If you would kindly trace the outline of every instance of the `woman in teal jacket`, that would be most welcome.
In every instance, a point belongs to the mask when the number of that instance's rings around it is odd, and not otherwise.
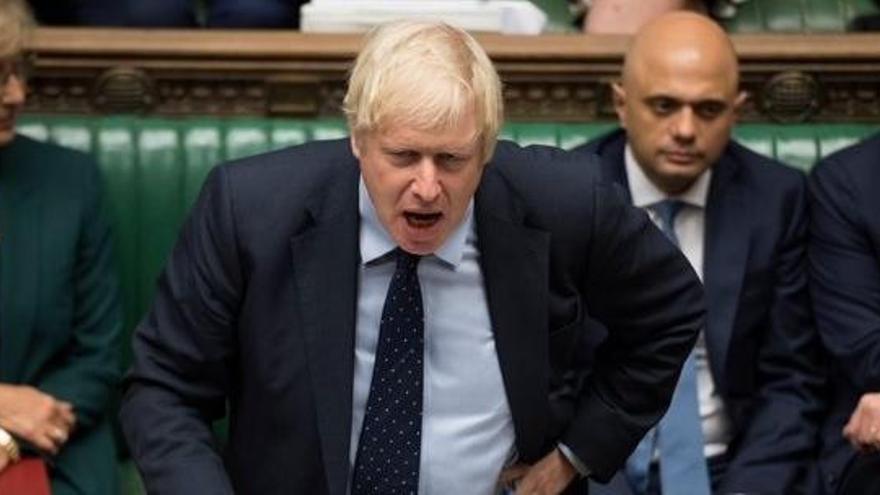
[[[81,494],[96,495],[118,493],[113,439],[107,408],[110,395],[119,378],[119,339],[121,323],[118,289],[113,270],[110,233],[102,214],[100,177],[94,161],[76,152],[15,135],[15,120],[24,103],[26,73],[22,45],[34,22],[23,0],[0,0],[0,81],[3,101],[0,107],[0,474],[18,459],[18,452],[42,455],[48,463],[53,495]]]

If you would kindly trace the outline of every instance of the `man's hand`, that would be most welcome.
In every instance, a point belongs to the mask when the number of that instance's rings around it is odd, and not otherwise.
[[[534,465],[517,464],[506,469],[501,473],[499,481],[502,486],[516,486],[516,495],[553,495],[558,494],[565,490],[578,473],[568,460],[557,448]]]
[[[867,393],[862,395],[856,408],[843,430],[843,434],[858,451],[865,452],[870,452],[880,450],[880,393]]]
[[[66,442],[76,422],[72,404],[57,400],[51,396],[29,386],[0,385],[0,426],[19,438],[48,453],[56,454]]]

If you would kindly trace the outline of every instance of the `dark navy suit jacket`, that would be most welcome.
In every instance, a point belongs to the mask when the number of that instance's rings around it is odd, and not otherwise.
[[[880,135],[864,142],[831,155],[814,168],[810,182],[812,220],[811,225],[810,263],[811,285],[818,328],[825,346],[831,354],[832,403],[829,416],[822,429],[823,448],[820,463],[827,492],[833,494],[847,465],[857,453],[842,436],[842,431],[863,392],[880,392]]]
[[[712,375],[732,423],[734,436],[729,447],[730,465],[718,491],[770,494],[802,493],[812,489],[816,450],[822,379],[817,364],[818,341],[812,322],[807,283],[807,205],[806,182],[803,174],[731,142],[713,168],[705,213],[704,276],[707,303],[706,344]],[[626,133],[619,129],[577,149],[582,154],[599,154],[603,176],[628,190],[624,161]]]
[[[328,494],[345,495],[348,476],[358,269],[358,164],[345,140],[313,143],[216,167],[207,181],[160,278],[153,307],[134,334],[134,362],[120,418],[135,459],[151,493]],[[513,418],[518,454],[523,462],[535,462],[562,441],[602,480],[611,477],[667,405],[681,366],[703,323],[704,304],[701,286],[686,261],[641,211],[631,207],[615,188],[599,183],[599,170],[560,150],[500,143],[484,174],[474,202],[480,260],[501,370]],[[551,400],[569,366],[574,343],[586,331],[586,307],[610,329],[608,350],[580,395],[569,401]],[[230,423],[228,444],[223,458],[215,451],[208,420],[221,416],[228,400]]]

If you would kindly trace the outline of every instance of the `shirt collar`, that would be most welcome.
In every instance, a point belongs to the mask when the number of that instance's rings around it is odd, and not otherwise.
[[[712,171],[711,167],[700,175],[691,187],[678,195],[670,196],[658,188],[645,174],[642,168],[638,165],[629,143],[625,149],[625,155],[624,159],[629,188],[634,206],[643,207],[651,205],[668,198],[678,199],[687,204],[701,208],[705,208],[707,200]]]
[[[361,223],[360,228],[360,248],[361,262],[365,265],[385,256],[398,247],[381,222],[361,176],[359,182],[359,211]],[[468,234],[472,231],[473,215],[473,199],[471,199],[462,221],[449,237],[433,255],[455,269],[462,261]]]

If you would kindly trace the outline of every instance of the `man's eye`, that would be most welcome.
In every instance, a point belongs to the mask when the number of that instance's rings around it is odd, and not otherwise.
[[[461,166],[465,161],[464,157],[457,155],[444,153],[440,153],[437,157],[438,164],[444,167],[453,169]]]
[[[704,119],[710,120],[715,118],[722,114],[726,110],[726,106],[722,103],[718,102],[703,102],[705,103],[700,103],[695,106],[695,113],[699,116]]]
[[[651,101],[650,104],[651,109],[655,114],[660,115],[668,115],[675,112],[679,108],[679,104],[674,100],[666,98],[659,98]]]
[[[396,163],[404,164],[416,160],[418,155],[415,152],[407,150],[397,150],[388,152],[392,160]]]

